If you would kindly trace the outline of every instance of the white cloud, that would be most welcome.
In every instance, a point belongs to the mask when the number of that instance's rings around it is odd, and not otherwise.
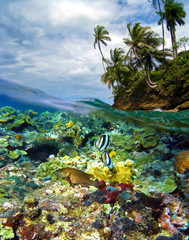
[[[79,22],[92,21],[99,21],[103,19],[108,19],[111,15],[109,4],[107,7],[107,3],[108,2],[104,1],[105,8],[104,6],[102,7],[103,4],[101,0],[101,5],[99,9],[99,1],[91,1],[93,2],[80,1],[66,0],[64,1],[53,2],[50,12],[50,17],[52,20],[54,24],[65,24],[74,25],[74,24],[78,25],[78,20]]]

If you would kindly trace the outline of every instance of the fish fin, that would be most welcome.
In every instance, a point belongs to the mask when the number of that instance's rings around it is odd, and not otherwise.
[[[66,177],[65,176],[66,181],[73,187],[74,187],[74,184],[71,182],[70,175]]]

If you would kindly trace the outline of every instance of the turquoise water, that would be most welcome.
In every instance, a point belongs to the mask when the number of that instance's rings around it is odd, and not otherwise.
[[[0,79],[0,239],[48,240],[87,239],[96,240],[133,239],[160,240],[159,236],[168,237],[162,239],[187,239],[188,235],[189,180],[187,164],[183,172],[179,172],[181,164],[176,167],[175,162],[177,154],[188,151],[189,145],[189,110],[173,113],[158,111],[120,111],[97,99],[89,98],[72,100],[57,98],[37,89],[30,88]],[[103,133],[111,138],[105,153],[97,148],[94,143]],[[104,156],[110,156],[114,169],[109,169],[108,160]]]

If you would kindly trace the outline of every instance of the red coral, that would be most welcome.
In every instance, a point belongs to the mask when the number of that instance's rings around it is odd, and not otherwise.
[[[101,180],[99,184],[98,185],[99,190],[105,193],[106,195],[107,193],[106,186],[107,188],[107,186],[104,180]]]
[[[114,203],[116,200],[116,198],[120,192],[118,191],[112,191],[110,192],[109,192],[107,196],[106,203]]]
[[[114,203],[116,200],[116,198],[119,194],[128,189],[129,191],[133,191],[133,188],[131,184],[121,183],[117,186],[114,184],[107,185],[112,187],[114,188],[118,188],[115,190],[111,191],[107,191],[107,186],[104,180],[101,180],[98,185],[99,190],[105,193],[107,198],[106,201],[106,203]]]
[[[120,183],[119,186],[120,186],[122,191],[125,191],[127,189],[131,191],[133,191],[133,189],[132,184]]]

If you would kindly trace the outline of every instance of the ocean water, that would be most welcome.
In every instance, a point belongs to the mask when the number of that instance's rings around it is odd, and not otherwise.
[[[80,114],[85,114],[92,113],[99,117],[116,121],[122,121],[128,123],[135,124],[140,127],[141,126],[151,127],[159,130],[164,131],[179,133],[189,134],[189,110],[181,111],[176,113],[172,112],[153,111],[124,111],[118,110],[103,102],[97,99],[92,98],[88,98],[73,100],[67,100],[55,97],[48,94],[40,90],[20,85],[1,79],[0,80],[0,107],[7,106],[11,106],[17,109],[21,110],[32,109],[37,111],[42,112],[47,110],[51,112],[60,111],[67,111]]]
[[[120,111],[97,99],[87,98],[72,100],[63,99],[52,96],[40,90],[31,88],[0,79],[0,220],[0,239],[105,239],[148,239],[155,240],[162,235],[168,239],[188,239],[189,197],[188,154],[184,163],[176,164],[176,156],[180,153],[189,151],[189,110],[177,112],[149,111]],[[106,151],[114,165],[113,172],[108,166],[108,160],[102,158],[103,154],[93,143],[104,133],[110,136],[110,146]],[[67,168],[60,177],[56,174],[57,170]],[[91,174],[92,178],[89,179],[87,174]],[[184,167],[183,172],[178,172]],[[96,180],[100,185],[96,186]]]

